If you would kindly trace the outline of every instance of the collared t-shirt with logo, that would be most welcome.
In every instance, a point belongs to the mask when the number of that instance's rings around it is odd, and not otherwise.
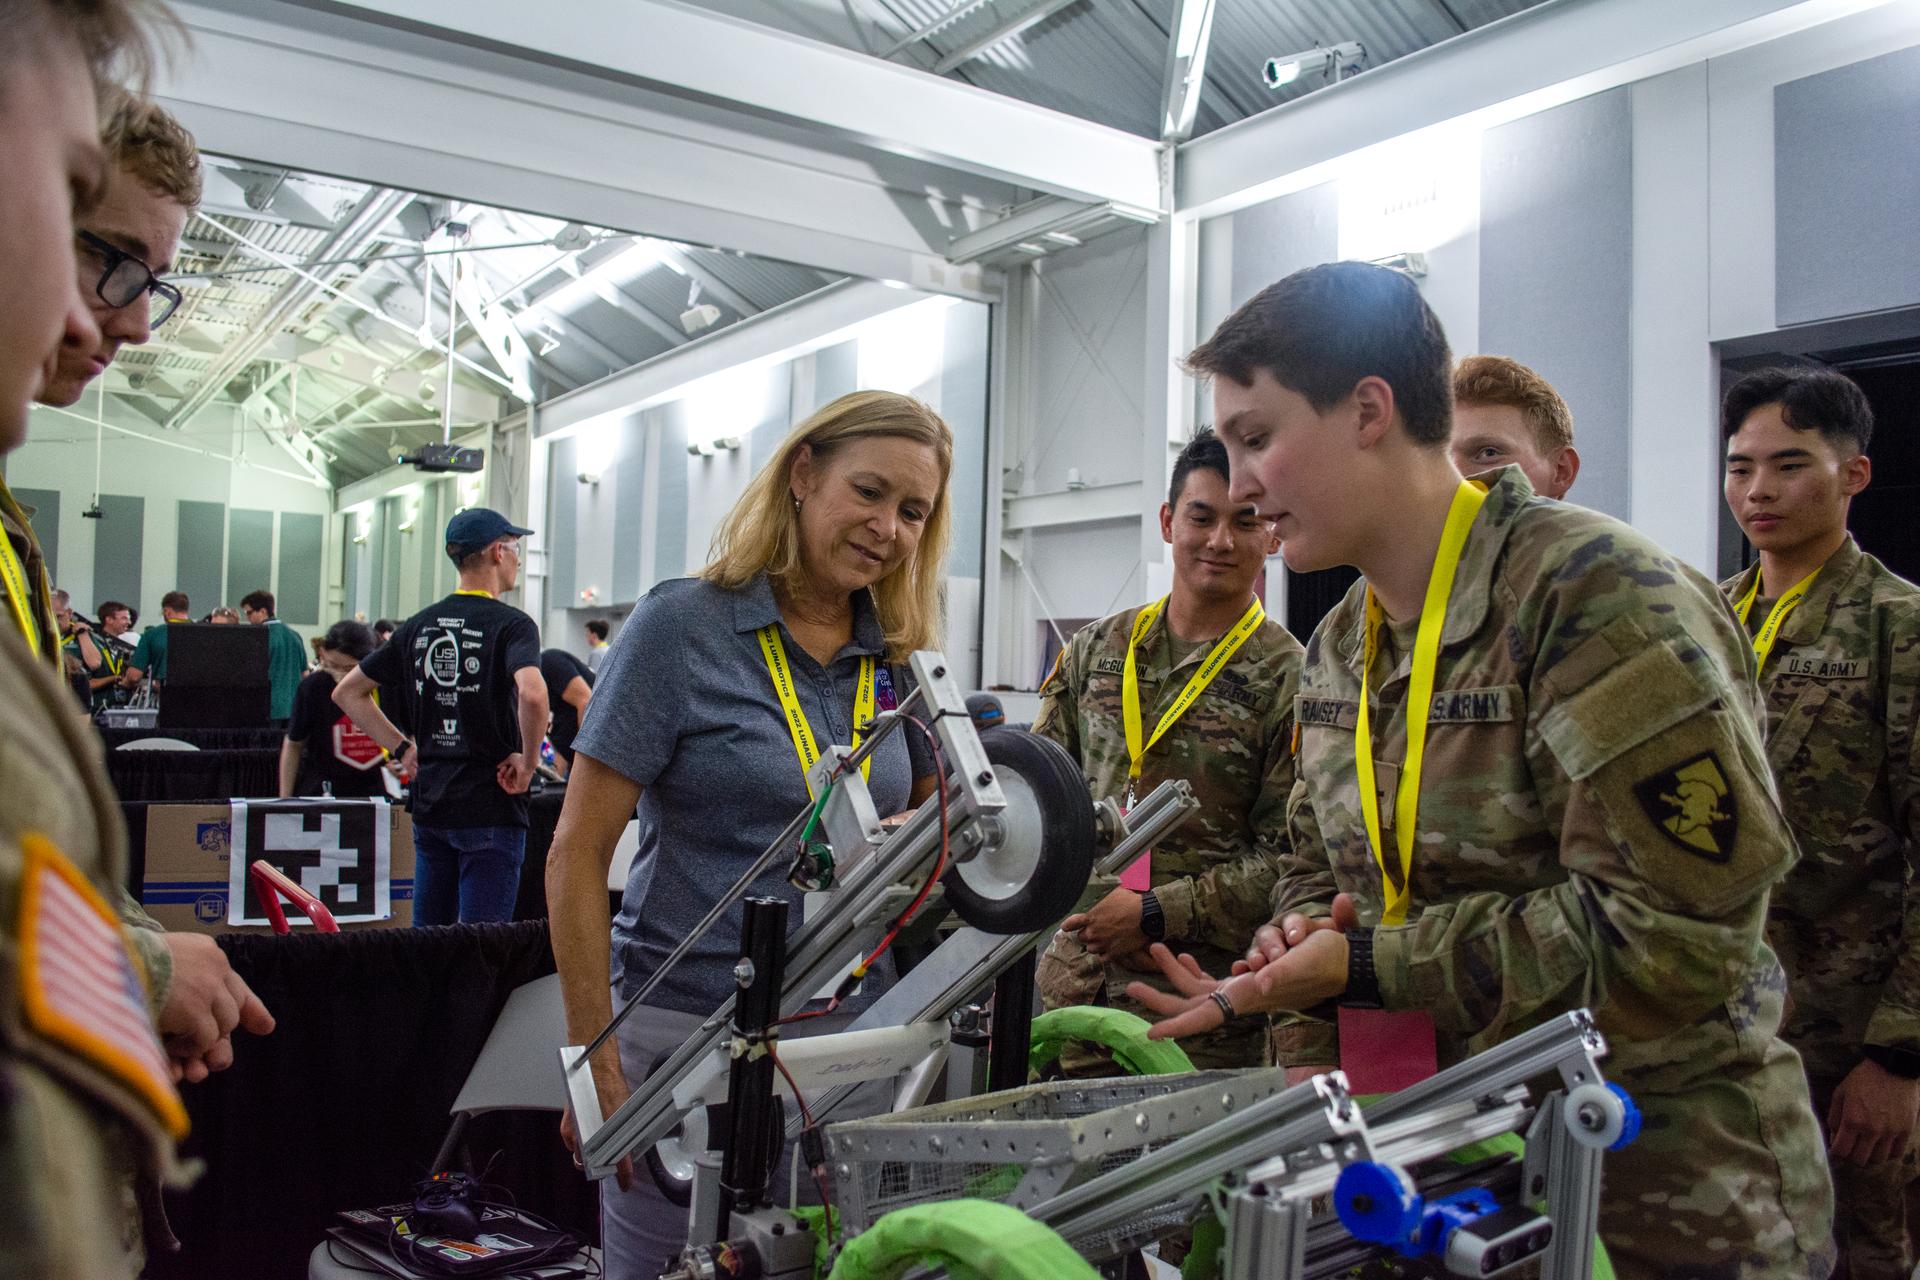
[[[404,622],[389,641],[361,663],[361,670],[379,685],[398,689],[400,705],[418,748],[419,773],[412,786],[410,808],[419,825],[443,828],[528,825],[526,796],[509,796],[496,782],[497,765],[520,748],[514,673],[540,664],[539,629],[524,612],[484,595],[455,593]]]

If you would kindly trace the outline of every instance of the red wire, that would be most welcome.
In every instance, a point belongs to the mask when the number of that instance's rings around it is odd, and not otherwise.
[[[878,946],[861,963],[858,970],[863,973],[890,947],[899,932],[916,914],[943,873],[950,854],[950,835],[948,827],[948,797],[943,758],[936,738],[927,724],[912,715],[904,715],[904,719],[918,728],[928,741],[933,753],[938,791],[941,833],[941,850],[931,874],[907,908],[894,922]]]
[[[815,1126],[812,1114],[793,1076],[779,1056],[774,1042],[770,1038],[766,1043],[767,1052],[774,1064],[786,1081],[801,1111],[804,1124],[809,1128]],[[835,1242],[835,1228],[831,1197],[824,1179],[817,1170],[810,1165],[809,1172],[821,1197],[823,1216],[830,1249]]]

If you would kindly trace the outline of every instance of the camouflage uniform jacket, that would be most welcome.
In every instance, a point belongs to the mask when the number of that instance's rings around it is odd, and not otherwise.
[[[1701,1275],[1808,1275],[1829,1236],[1833,1198],[1799,1060],[1778,1037],[1786,981],[1764,933],[1768,892],[1795,859],[1764,764],[1749,647],[1709,582],[1621,523],[1574,505],[1537,499],[1517,466],[1500,471],[1469,534],[1446,612],[1426,742],[1407,923],[1373,932],[1382,1005],[1431,1014],[1444,1067],[1570,1008],[1589,1007],[1611,1046],[1605,1070],[1633,1094],[1646,1119],[1640,1140],[1607,1159],[1601,1230],[1624,1274],[1669,1274],[1672,1262],[1715,1263]],[[1275,908],[1326,915],[1335,891],[1353,894],[1363,924],[1379,923],[1383,884],[1360,809],[1354,753],[1365,617],[1363,580],[1324,621],[1311,640],[1301,679],[1299,781],[1289,810],[1293,836]],[[1384,847],[1394,849],[1394,802],[1404,748],[1412,626],[1381,646],[1372,723]]]
[[[0,1195],[9,1207],[0,1217],[0,1275],[75,1280],[130,1276],[139,1270],[139,1225],[129,1174],[137,1169],[158,1182],[179,1181],[174,1135],[184,1131],[184,1114],[153,1045],[145,1072],[129,1057],[49,1022],[28,994],[54,986],[52,975],[35,979],[28,958],[59,950],[57,942],[28,943],[26,887],[30,869],[45,891],[47,858],[57,857],[109,905],[125,874],[126,853],[119,811],[101,764],[99,743],[45,663],[35,661],[12,627],[0,627],[0,705],[7,708],[8,732],[0,736],[0,1087],[7,1101],[0,1109]],[[146,930],[124,929],[129,941]]]
[[[1302,645],[1270,618],[1250,636],[1191,707],[1146,754],[1134,793],[1142,797],[1168,778],[1189,782],[1201,807],[1151,853],[1151,881],[1164,915],[1167,943],[1192,952],[1203,965],[1226,965],[1243,954],[1254,930],[1264,922],[1285,836],[1285,807],[1294,779],[1290,740]],[[1126,798],[1129,763],[1122,709],[1122,687],[1128,641],[1138,607],[1095,622],[1075,635],[1041,690],[1042,704],[1032,730],[1060,743],[1079,761],[1094,800]],[[1136,653],[1144,735],[1150,736],[1160,716],[1179,694],[1212,647],[1175,645],[1164,608],[1142,637]],[[1147,977],[1118,964],[1108,967],[1108,995],[1117,998],[1129,982]],[[1087,901],[1096,901],[1117,883],[1109,878],[1090,885]]]
[[[44,555],[30,522],[34,510],[20,505],[0,477],[0,536],[8,540],[24,571],[29,596],[28,611],[39,632],[39,649],[43,658],[59,666],[58,630],[53,617],[49,578]],[[19,623],[5,577],[0,575],[0,624],[17,630]]]
[[[1794,1006],[1785,1031],[1815,1077],[1842,1077],[1860,1060],[1862,1044],[1920,1053],[1920,847],[1920,761],[1915,754],[1916,717],[1920,717],[1920,588],[1896,576],[1849,538],[1821,568],[1807,594],[1785,621],[1760,678],[1766,704],[1768,757],[1803,858],[1773,898],[1770,933],[1790,980]],[[1760,572],[1758,565],[1722,585],[1731,602],[1742,599]],[[1747,620],[1754,627],[1767,615],[1758,601]]]
[[[18,504],[0,477],[0,535],[8,538],[21,562],[35,600],[32,615],[45,636],[56,636],[44,553],[29,521],[34,511]],[[132,897],[121,881],[115,881],[108,891],[125,924],[133,928],[129,937],[147,971],[150,1006],[156,1017],[163,1006],[172,980],[172,953],[165,947],[162,928]],[[18,622],[4,585],[0,580],[0,629],[17,630]],[[61,671],[59,649],[42,642],[40,657],[56,675]],[[114,819],[116,835],[120,819],[116,807]]]

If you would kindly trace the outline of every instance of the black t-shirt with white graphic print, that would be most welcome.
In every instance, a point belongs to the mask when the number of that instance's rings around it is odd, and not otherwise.
[[[412,786],[410,807],[419,825],[452,828],[528,824],[526,796],[510,796],[498,786],[497,765],[520,748],[514,675],[519,669],[540,666],[538,627],[525,613],[485,595],[455,593],[403,622],[387,643],[362,662],[361,669],[378,684],[396,688],[418,750],[419,772]]]
[[[296,691],[286,738],[303,746],[294,794],[305,796],[321,795],[323,782],[335,797],[375,797],[385,795],[382,750],[332,700],[337,681],[324,667],[307,674]]]

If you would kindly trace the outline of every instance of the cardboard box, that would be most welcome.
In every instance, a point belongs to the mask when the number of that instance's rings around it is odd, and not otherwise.
[[[167,929],[205,933],[271,933],[267,926],[233,928],[228,925],[231,809],[226,803],[149,806],[147,813],[147,846],[142,902],[148,912]],[[412,923],[414,852],[410,814],[396,804],[390,810],[391,919],[341,923],[342,932],[366,929],[405,927]],[[312,928],[297,908],[286,908],[288,923],[296,932]]]

